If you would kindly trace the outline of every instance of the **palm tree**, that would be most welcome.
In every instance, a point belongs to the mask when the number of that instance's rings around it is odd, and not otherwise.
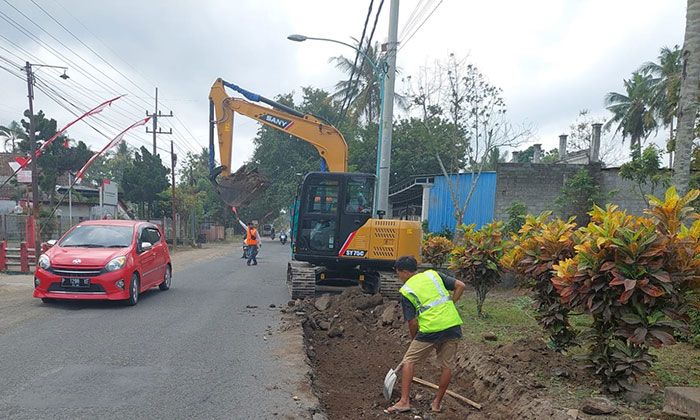
[[[25,131],[21,125],[17,121],[13,121],[7,126],[0,126],[0,136],[3,140],[3,146],[5,151],[11,153],[15,152],[16,148],[16,143],[20,140],[26,137]],[[11,146],[11,149],[8,149],[8,146]]]
[[[616,133],[620,131],[624,139],[630,137],[630,149],[637,154],[641,149],[641,141],[645,139],[657,128],[657,124],[652,105],[653,92],[652,77],[635,71],[629,80],[624,80],[625,94],[610,91],[605,98],[606,108],[614,115],[605,125],[606,129],[617,123]]]
[[[673,151],[675,150],[674,131],[674,123],[677,116],[679,94],[682,68],[681,51],[680,47],[677,45],[672,48],[666,47],[662,48],[658,57],[658,63],[652,62],[648,62],[640,67],[639,72],[653,77],[652,81],[653,89],[652,105],[658,118],[662,123],[664,127],[669,127],[669,138],[667,144],[667,150],[669,154],[669,167],[673,166]]]
[[[690,179],[690,165],[692,144],[695,137],[695,126],[698,114],[698,99],[700,79],[700,0],[688,0],[687,5],[685,37],[682,54],[683,61],[680,85],[680,92],[677,111],[678,123],[676,142],[676,158],[674,164],[674,170],[673,181],[680,193],[686,193]]]
[[[333,95],[334,99],[342,101],[350,100],[349,108],[354,115],[358,117],[364,117],[369,122],[377,122],[379,114],[380,105],[380,88],[378,78],[371,63],[360,55],[356,64],[350,59],[344,56],[331,57],[330,61],[335,63],[336,67],[353,78],[351,80],[345,80],[341,81],[336,84],[336,91]],[[378,52],[379,48],[379,44],[369,45],[364,49],[355,38],[356,47],[362,49],[365,53],[373,62],[378,64],[380,59]]]

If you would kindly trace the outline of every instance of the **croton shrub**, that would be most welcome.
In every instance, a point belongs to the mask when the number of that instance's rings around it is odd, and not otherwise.
[[[483,304],[487,294],[501,279],[502,268],[500,261],[503,255],[504,247],[502,228],[503,230],[503,223],[499,221],[482,226],[479,230],[474,229],[476,225],[462,226],[464,233],[462,242],[451,251],[449,267],[458,277],[471,285],[475,290],[476,295],[477,317],[483,317]]]
[[[650,197],[651,207],[645,216],[630,215],[610,204],[604,209],[596,206],[591,213],[591,222],[576,232],[575,255],[554,265],[555,274],[551,281],[564,304],[592,315],[592,342],[589,353],[590,365],[610,392],[620,392],[634,388],[636,380],[648,371],[654,360],[648,349],[675,343],[674,334],[687,329],[686,300],[687,292],[700,277],[700,220],[688,225],[688,221],[699,216],[693,212],[690,203],[698,197],[700,191],[692,191],[682,197],[671,187],[663,200]]]
[[[443,236],[430,235],[422,242],[422,260],[430,264],[435,268],[439,268],[443,266],[447,260],[454,246],[451,240]]]
[[[501,261],[504,267],[517,275],[523,286],[531,290],[536,304],[537,314],[536,319],[549,335],[549,346],[557,351],[563,351],[575,343],[576,333],[569,321],[570,306],[563,303],[551,280],[553,273],[553,267],[561,261],[574,256],[574,234],[576,226],[573,220],[550,219],[551,212],[545,212],[536,217],[529,215],[525,218],[525,222],[517,234],[513,235],[512,241],[514,245],[506,252]]]

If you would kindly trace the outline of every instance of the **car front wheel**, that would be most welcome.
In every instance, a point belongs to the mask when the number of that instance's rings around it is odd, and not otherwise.
[[[159,284],[159,289],[162,291],[166,291],[166,290],[170,289],[171,285],[172,277],[171,267],[168,265],[166,268],[163,282]]]
[[[137,274],[133,274],[130,282],[129,289],[129,297],[127,301],[127,306],[133,306],[137,304],[139,299],[139,282],[140,284],[139,278]]]

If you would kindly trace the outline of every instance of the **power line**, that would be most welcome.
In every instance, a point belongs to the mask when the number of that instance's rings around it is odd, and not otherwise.
[[[368,55],[371,49],[373,37],[378,23],[378,19],[380,15],[384,1],[385,0],[381,0],[379,6],[375,15],[374,23],[369,37],[367,41],[365,50]],[[366,59],[366,55],[362,55],[362,60],[359,67],[360,72],[358,73],[356,81],[352,88],[351,96],[354,96],[355,93],[360,80]],[[359,47],[362,48],[362,44],[360,43]],[[349,101],[348,106],[349,108],[350,103]],[[343,114],[344,119],[345,114]],[[372,83],[371,81],[368,83]],[[374,78],[371,79],[374,80]]]
[[[344,118],[351,102],[350,98],[353,92],[353,80],[357,64],[363,44],[366,31],[373,7],[373,0],[370,1],[358,46],[358,51],[356,52],[354,61],[352,66],[345,97],[341,106],[341,112],[339,113],[339,117],[338,122],[342,121]]]
[[[20,32],[42,46],[50,50],[56,58],[61,58],[72,65],[79,72],[98,86],[104,86],[106,85],[92,75],[85,72],[82,67],[49,45],[20,26],[18,22],[8,15],[0,11],[0,18],[2,18]],[[60,44],[74,55],[78,57],[111,81],[131,94],[131,91],[116,81],[108,75],[78,54],[25,14],[5,0],[4,1],[33,24]],[[129,105],[140,111],[141,107],[128,97],[125,100],[124,105]],[[181,134],[177,136],[178,142],[184,143],[188,149],[194,150],[186,139]],[[112,90],[113,94],[119,94]],[[2,37],[8,41],[8,38]],[[141,100],[145,103],[145,100]],[[91,49],[94,54],[95,52]]]
[[[403,38],[403,35],[406,34],[409,29],[415,22],[418,16],[418,12],[422,5],[425,0],[419,0],[415,7],[413,9],[411,13],[408,18],[399,32],[399,39]]]
[[[440,0],[437,4],[427,16],[420,24],[415,31],[412,32],[405,41],[403,41],[402,45],[399,47],[397,52],[404,48],[405,46],[413,37],[423,26],[429,19],[439,7],[443,2],[443,0]]]
[[[106,44],[100,40],[100,38],[95,34],[79,19],[74,15],[64,6],[58,1],[54,0],[54,2],[90,34],[95,39],[114,55],[118,59],[142,79],[147,83],[153,86],[156,84],[142,74],[126,60],[124,59]],[[196,142],[196,137],[192,134],[186,124],[177,116],[175,118],[190,135]],[[193,99],[169,99],[167,100],[162,100],[164,105],[168,105],[168,102],[172,100],[175,101],[181,100],[188,101],[196,101]],[[152,96],[146,92],[148,96],[148,99],[152,99]],[[198,147],[202,145],[197,142]],[[175,128],[176,133],[179,131]],[[134,83],[130,79],[130,82]]]
[[[82,45],[89,50],[94,54],[103,62],[129,82],[138,89],[147,95],[150,94],[134,82],[115,67],[108,61],[88,45],[84,42],[65,26],[52,15],[49,13],[40,5],[34,0],[29,0],[45,14],[54,22],[67,32],[76,40]]]
[[[128,113],[128,111],[122,112],[121,109],[126,109],[116,104],[112,107],[114,112],[122,116],[131,122],[134,116],[133,114]],[[17,48],[21,50],[30,56],[34,60],[38,63],[42,63],[38,58],[11,41],[1,35],[0,36],[4,39]],[[68,79],[78,87],[82,88],[89,91],[90,90],[84,87],[85,86],[72,79]],[[21,59],[20,56],[3,47],[1,47],[5,50],[11,53],[15,56]],[[118,125],[124,125],[119,123],[113,122],[112,127],[116,129]],[[91,95],[82,95],[90,97],[90,101],[93,101]],[[178,149],[182,150],[179,144],[177,144]],[[169,150],[163,149],[159,149],[167,152]],[[65,92],[63,96],[68,96]],[[89,109],[89,107],[85,106],[85,109]],[[79,93],[80,90],[76,88]],[[14,64],[19,67],[16,63]]]

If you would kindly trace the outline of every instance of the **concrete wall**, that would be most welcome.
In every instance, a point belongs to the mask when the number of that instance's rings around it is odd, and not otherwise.
[[[560,194],[565,181],[579,170],[587,167],[587,165],[569,164],[543,164],[521,163],[504,163],[497,166],[496,195],[494,217],[498,220],[507,220],[506,209],[516,201],[524,203],[531,214],[538,214],[543,211],[555,209],[555,201]]]
[[[618,172],[618,168],[601,169],[601,179],[600,177],[601,188],[604,193],[609,194],[608,202],[615,204],[626,210],[631,214],[642,215],[643,211],[647,206],[644,200],[637,184],[620,178]],[[657,186],[653,193],[657,197],[663,196],[666,188],[663,186]],[[647,187],[642,189],[645,195],[652,194],[651,188]]]
[[[630,213],[640,215],[647,206],[636,184],[626,181],[619,177],[618,168],[606,168],[602,169],[597,165],[567,164],[557,164],[505,163],[499,165],[497,169],[496,201],[494,215],[495,219],[503,220],[507,219],[506,209],[513,203],[517,201],[524,203],[531,214],[537,214],[548,209],[556,212],[555,200],[561,195],[561,189],[568,178],[583,168],[588,168],[593,178],[597,180],[602,193],[609,195],[608,202],[616,204]],[[665,188],[661,186],[656,188],[655,192],[657,196],[664,193]],[[582,208],[577,210],[577,214],[585,214],[589,209]],[[644,188],[644,194],[651,194],[650,188]]]

